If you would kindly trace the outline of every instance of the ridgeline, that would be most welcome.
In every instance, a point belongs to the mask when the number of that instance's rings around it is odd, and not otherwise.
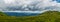
[[[0,22],[60,22],[60,12],[56,11],[47,11],[43,13],[36,16],[28,16],[22,17],[10,16],[6,16],[8,15],[1,12],[0,13]]]

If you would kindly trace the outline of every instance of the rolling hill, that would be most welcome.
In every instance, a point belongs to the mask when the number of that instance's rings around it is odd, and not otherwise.
[[[26,16],[20,17],[12,16],[8,16],[5,14],[1,12],[0,13],[0,22],[60,22],[60,12],[56,11],[47,11],[43,13],[36,16]],[[3,15],[3,16],[2,17],[2,15]],[[5,16],[4,17],[4,15],[5,15]]]

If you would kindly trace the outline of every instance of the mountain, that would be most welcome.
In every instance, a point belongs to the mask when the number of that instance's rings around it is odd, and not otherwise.
[[[8,15],[2,12],[0,12],[0,17],[2,16],[6,16]]]
[[[21,17],[9,16],[5,16],[1,17],[0,15],[0,22],[60,22],[60,12],[56,11],[47,11],[43,13],[36,16],[25,16]]]

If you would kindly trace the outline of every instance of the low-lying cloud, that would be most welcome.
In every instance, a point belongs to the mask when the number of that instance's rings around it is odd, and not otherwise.
[[[55,10],[60,11],[59,8],[60,10],[60,3],[57,3],[57,1],[49,0],[0,0],[0,11],[38,11],[51,10]]]

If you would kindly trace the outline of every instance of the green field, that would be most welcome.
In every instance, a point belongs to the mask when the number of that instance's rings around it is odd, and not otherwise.
[[[24,16],[20,17],[12,16],[8,16],[8,15],[1,12],[0,13],[0,22],[60,22],[60,12],[56,11],[47,11],[43,13],[36,16]]]

